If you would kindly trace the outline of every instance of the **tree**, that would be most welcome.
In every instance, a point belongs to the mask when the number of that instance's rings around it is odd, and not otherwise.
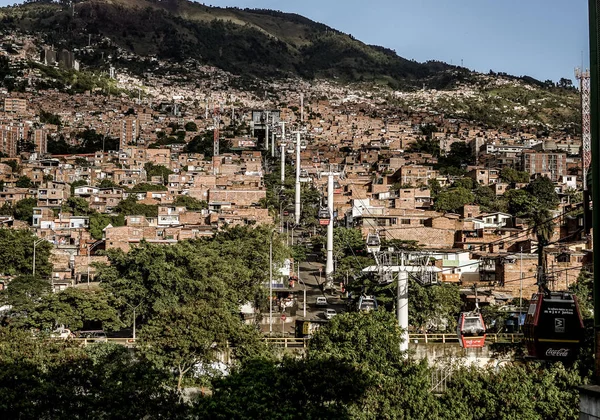
[[[74,288],[68,288],[60,292],[47,295],[40,301],[29,315],[28,323],[32,327],[43,329],[52,329],[58,325],[65,325],[73,331],[83,329],[93,329],[118,330],[124,326],[116,309],[117,305],[114,298],[103,290],[97,291],[90,291]]]
[[[485,208],[486,210],[491,208],[496,200],[496,195],[494,191],[488,186],[478,186],[474,192],[475,202],[479,205]]]
[[[188,122],[187,122],[184,127],[186,131],[191,132],[197,132],[198,130],[197,125],[192,121]]]
[[[136,197],[133,195],[131,195],[125,199],[120,201],[118,205],[116,206],[115,211],[123,216],[138,215],[142,215],[148,217],[158,217],[158,205],[149,205],[138,203]]]
[[[423,138],[419,137],[415,142],[410,144],[407,151],[410,152],[418,152],[430,154],[434,157],[440,157],[440,151],[439,140],[428,138]]]
[[[458,188],[463,188],[467,190],[473,190],[474,188],[474,183],[473,179],[465,177],[457,179],[453,182],[453,187]]]
[[[50,124],[59,126],[61,125],[61,121],[59,116],[43,110],[40,110],[39,119],[40,117],[40,123],[46,124]]]
[[[74,162],[77,167],[88,167],[91,165],[89,161],[85,158],[81,157],[77,157],[76,159],[75,157],[75,162]]]
[[[547,208],[537,207],[532,210],[528,223],[530,228],[537,238],[538,244],[537,248],[538,258],[538,283],[545,288],[545,275],[546,261],[544,257],[544,249],[549,243],[553,235],[556,224],[550,212]]]
[[[366,249],[366,245],[361,233],[360,230],[352,228],[336,227],[333,233],[333,238],[334,258],[339,259],[345,256],[353,255],[356,252],[361,252]]]
[[[95,239],[103,239],[103,229],[107,227],[109,224],[115,227],[121,226],[125,226],[125,220],[123,214],[115,216],[101,213],[95,212],[90,215],[89,223],[90,225],[90,232],[91,236]]]
[[[187,210],[192,211],[197,211],[209,208],[208,207],[208,203],[203,200],[199,200],[193,197],[186,195],[179,195],[174,199],[173,205],[178,206],[184,206]]]
[[[448,388],[441,398],[444,413],[449,417],[454,413],[454,418],[467,420],[502,419],[518,418],[525,420],[534,420],[542,418],[575,419],[579,417],[579,394],[576,388],[583,383],[575,369],[566,370],[561,363],[556,363],[542,368],[538,363],[529,362],[523,365],[505,365],[494,369],[462,368],[455,372],[449,381]]]
[[[522,172],[510,167],[504,167],[500,172],[500,177],[504,182],[509,183],[528,183],[530,179],[530,174],[527,172]]]
[[[541,206],[551,209],[555,209],[558,205],[560,201],[555,189],[554,183],[546,176],[542,176],[537,178],[526,186],[526,191],[536,198]]]
[[[171,376],[169,372],[158,370],[134,353],[120,345],[104,343],[84,347],[71,340],[50,340],[33,338],[30,331],[23,331],[12,328],[0,328],[0,418],[59,419],[110,418],[187,418],[188,409],[174,389],[165,386]]]
[[[409,280],[409,324],[421,330],[426,330],[433,329],[439,331],[453,331],[456,327],[456,323],[462,304],[459,288],[455,285],[451,284],[443,284],[432,286],[423,286],[413,280]]]
[[[161,311],[144,326],[140,335],[141,339],[140,350],[145,357],[161,369],[174,370],[178,376],[177,389],[181,390],[184,377],[194,370],[202,369],[209,371],[214,363],[218,361],[218,353],[226,350],[229,338],[235,334],[235,329],[243,327],[241,319],[224,305],[220,305],[217,301],[209,301],[201,300],[182,306],[174,306]]]
[[[121,186],[110,179],[106,178],[105,178],[100,181],[97,186],[100,188],[122,188]]]
[[[446,156],[441,157],[439,160],[439,166],[445,168],[455,168],[459,169],[466,165],[470,165],[474,163],[474,157],[473,153],[471,149],[466,142],[455,142],[451,144],[450,149]]]
[[[117,250],[106,251],[111,265],[100,268],[97,278],[101,281],[104,287],[121,302],[142,303],[137,312],[145,320],[155,317],[161,311],[177,306],[183,306],[197,300],[228,302],[232,311],[237,311],[240,303],[253,302],[259,303],[265,299],[263,285],[269,266],[269,247],[271,231],[268,227],[236,227],[219,232],[212,240],[181,241],[168,247],[143,243],[132,249],[126,254]],[[289,256],[288,251],[278,236],[274,234],[273,247],[273,260],[276,266]]]
[[[34,311],[35,307],[41,299],[51,293],[51,285],[47,280],[37,276],[27,275],[19,275],[10,281],[5,289],[0,292],[0,297],[3,305],[7,305],[11,306],[11,325],[22,325],[27,316]]]
[[[470,191],[461,187],[456,188],[440,192],[437,197],[434,205],[435,211],[448,212],[458,212],[463,206],[474,202],[474,196]]]
[[[168,176],[174,172],[162,165],[155,165],[151,162],[144,163],[144,168],[147,174],[147,180],[151,180],[152,176],[161,176],[165,184],[168,180]]]
[[[531,213],[535,207],[540,206],[537,198],[527,192],[527,191],[519,189],[513,189],[505,192],[504,198],[508,203],[508,210],[511,215],[518,217],[526,217],[531,214]]]
[[[147,183],[141,183],[133,186],[130,190],[131,193],[145,192],[154,191],[166,191],[168,190],[166,186],[162,185],[153,184]]]
[[[62,204],[62,211],[71,213],[75,216],[87,216],[95,212],[91,209],[90,209],[88,201],[83,198],[74,196],[69,198]]]
[[[34,198],[28,198],[17,201],[14,208],[14,217],[19,220],[25,221],[31,224],[33,219],[33,208],[37,206],[37,200]]]
[[[347,371],[356,375],[363,390],[358,397],[348,404],[348,412],[351,418],[387,418],[391,417],[408,418],[436,418],[438,409],[436,401],[432,394],[422,391],[430,388],[430,377],[425,363],[407,360],[405,354],[400,351],[401,331],[397,324],[394,314],[382,310],[365,313],[361,312],[350,312],[338,315],[317,331],[310,342],[307,357],[308,361],[319,361],[329,364],[333,363],[346,366]]]
[[[434,178],[430,178],[428,181],[428,185],[431,193],[432,198],[436,198],[438,194],[442,191],[442,188],[438,180]]]
[[[35,241],[40,239],[28,230],[24,229],[14,229],[0,228],[0,272],[5,275],[12,276],[31,274],[33,266],[33,246]],[[43,277],[51,276],[52,266],[49,261],[50,253],[52,246],[48,241],[43,241],[36,246],[36,275]]]
[[[22,176],[16,181],[15,186],[18,188],[32,188],[34,185],[32,181],[29,177],[25,176]]]

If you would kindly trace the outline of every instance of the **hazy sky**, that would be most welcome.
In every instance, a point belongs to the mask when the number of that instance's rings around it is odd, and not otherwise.
[[[434,59],[456,64],[463,62],[465,67],[479,71],[501,71],[516,75],[529,75],[542,80],[551,79],[556,81],[562,77],[573,79],[573,68],[581,65],[583,52],[584,67],[589,65],[588,52],[587,1],[582,0],[341,0],[211,0],[202,2],[208,5],[265,8],[297,13],[349,34],[366,43],[381,45],[395,50],[401,56],[419,61]],[[14,4],[16,1],[0,0],[0,5]]]

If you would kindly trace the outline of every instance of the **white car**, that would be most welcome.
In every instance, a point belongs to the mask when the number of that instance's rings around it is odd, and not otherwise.
[[[324,317],[328,320],[332,319],[337,313],[335,309],[334,309],[329,308],[324,311]]]
[[[328,304],[327,299],[326,297],[320,296],[316,298],[316,305],[321,306],[326,306]]]

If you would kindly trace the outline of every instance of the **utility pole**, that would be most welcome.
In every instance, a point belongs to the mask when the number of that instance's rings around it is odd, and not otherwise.
[[[304,93],[300,93],[300,109],[301,111],[300,122],[301,126],[304,122]]]
[[[520,250],[520,285],[519,306],[519,316],[518,325],[520,330],[520,324],[522,313],[522,304],[523,284],[523,275],[522,271],[523,255],[523,249],[521,245]]]
[[[285,153],[286,145],[285,138],[286,140],[285,133],[285,122],[282,121],[281,124],[282,128],[281,141],[280,148],[281,146],[281,157],[280,155],[281,163],[281,175],[280,173],[281,179],[281,183],[283,186],[285,179]]]
[[[303,280],[302,282],[303,286],[303,317],[306,318],[306,285]],[[300,276],[300,261],[298,261],[298,271],[297,273],[299,283],[301,281]]]
[[[301,140],[301,135],[299,130],[296,134],[296,171],[295,194],[295,220],[296,224],[300,224],[301,200],[301,193],[300,189],[301,187],[300,182],[301,160],[300,152]]]
[[[218,156],[219,154],[220,128],[220,112],[219,105],[215,104],[213,115],[213,122],[214,128],[213,133],[214,147],[213,156]]]
[[[268,151],[269,147],[269,116],[270,112],[268,111],[266,111],[265,132],[265,140],[264,147],[265,151]]]
[[[272,231],[270,236],[269,259],[269,334],[272,335],[272,309],[273,311],[272,305],[273,301],[272,297],[273,275],[273,267],[272,269],[273,261],[273,256],[272,258],[273,250],[273,235],[276,231]]]

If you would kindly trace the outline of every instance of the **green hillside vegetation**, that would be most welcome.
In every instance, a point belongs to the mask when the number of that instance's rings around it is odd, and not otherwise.
[[[98,67],[105,64],[103,57],[113,54],[113,62],[135,68],[135,63],[114,58],[122,48],[141,56],[151,55],[180,62],[186,59],[195,59],[202,63],[216,66],[236,74],[278,77],[291,75],[335,77],[345,81],[381,81],[396,87],[418,86],[425,80],[436,87],[443,88],[470,74],[468,70],[437,62],[419,63],[401,58],[394,51],[381,47],[367,45],[348,35],[298,15],[274,11],[210,7],[183,0],[162,1],[146,0],[93,0],[76,2],[74,17],[69,7],[42,0],[29,2],[20,6],[0,9],[0,21],[6,30],[19,30],[44,35],[46,42],[58,48],[83,49],[78,55],[83,64]],[[93,49],[86,49],[89,34],[93,40]]]

